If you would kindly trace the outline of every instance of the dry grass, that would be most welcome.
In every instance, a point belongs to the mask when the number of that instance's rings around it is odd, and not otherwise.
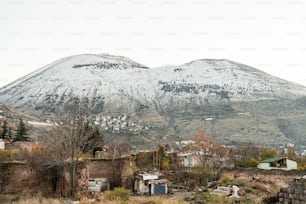
[[[158,196],[153,196],[151,197],[134,197],[131,199],[132,203],[139,204],[143,204],[147,203],[154,204],[185,204],[186,202],[182,200],[169,197],[165,196],[166,197]]]
[[[62,204],[63,202],[62,200],[58,199],[50,198],[46,198],[39,195],[34,196],[26,195],[0,195],[0,204],[8,204],[6,203],[15,204]]]
[[[93,202],[96,204],[121,204],[125,203],[130,204],[185,204],[186,202],[181,199],[177,199],[166,196],[131,196],[129,200],[128,201],[124,201],[116,200],[114,201],[106,200],[103,196],[99,199],[100,201]]]
[[[186,202],[181,199],[177,199],[166,196],[131,196],[129,200],[127,201],[123,201],[117,200],[111,201],[106,199],[102,196],[94,202],[92,199],[86,198],[81,198],[79,204],[185,204]],[[24,195],[20,196],[16,195],[0,195],[0,204],[9,204],[7,203],[14,204],[60,204],[65,203],[65,200],[58,199],[52,198],[46,198],[39,195],[33,196]]]

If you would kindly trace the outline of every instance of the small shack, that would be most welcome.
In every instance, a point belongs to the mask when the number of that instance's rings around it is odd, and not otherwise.
[[[110,185],[107,178],[91,178],[90,180],[89,178],[88,185],[88,190],[92,192],[99,192],[103,191],[108,190],[110,189]]]
[[[270,170],[274,169],[287,170],[293,170],[297,169],[297,162],[289,159],[287,158],[270,158],[265,160],[264,160],[259,163],[258,167],[259,169]]]
[[[160,179],[160,175],[156,174],[151,174],[145,173],[143,174],[137,174],[135,177],[134,191],[138,194],[147,194],[154,195],[167,194],[168,192],[168,185],[169,181],[167,179],[161,178]]]

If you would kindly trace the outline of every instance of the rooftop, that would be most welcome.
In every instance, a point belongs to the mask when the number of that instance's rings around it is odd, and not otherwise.
[[[261,163],[269,163],[279,161],[283,159],[286,159],[284,158],[269,158],[267,159],[266,159],[260,162]]]

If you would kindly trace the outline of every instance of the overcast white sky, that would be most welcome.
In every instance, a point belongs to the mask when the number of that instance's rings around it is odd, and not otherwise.
[[[255,67],[279,77],[306,85],[306,1],[300,0],[179,0],[123,0],[119,1],[111,0],[0,0],[0,87],[51,62],[60,58],[76,54],[89,53],[106,53],[126,56],[145,65],[152,67],[174,64],[180,64],[202,58],[225,58]]]

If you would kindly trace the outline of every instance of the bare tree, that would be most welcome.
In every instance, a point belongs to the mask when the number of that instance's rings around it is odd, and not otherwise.
[[[237,167],[249,168],[250,167],[256,167],[258,164],[258,158],[260,154],[261,150],[261,148],[251,143],[248,143],[244,144],[240,144],[240,145],[233,148],[233,152],[235,165]]]
[[[103,139],[102,135],[99,129],[93,123],[92,118],[90,118],[90,114],[89,109],[86,103],[77,103],[73,104],[66,104],[65,109],[65,113],[60,117],[60,121],[58,125],[54,126],[49,132],[47,139],[47,149],[49,157],[48,164],[50,168],[59,168],[69,172],[70,177],[69,188],[69,195],[72,196],[75,194],[75,189],[77,184],[76,177],[77,166],[80,160],[82,153],[86,152],[94,148],[95,146],[102,145]]]

